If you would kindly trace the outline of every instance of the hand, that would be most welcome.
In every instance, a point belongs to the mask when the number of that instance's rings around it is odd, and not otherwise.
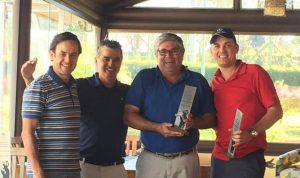
[[[158,132],[164,136],[165,137],[181,137],[185,135],[185,131],[181,129],[174,127],[173,128],[173,124],[169,123],[163,123],[159,124],[158,128]]]
[[[36,66],[37,62],[37,58],[32,58],[34,59],[31,59],[27,61],[22,65],[21,70],[21,74],[23,78],[26,81],[24,82],[29,81],[33,80],[33,78],[32,74],[34,73]]]
[[[187,130],[194,127],[195,123],[194,122],[193,116],[190,112],[187,117],[187,119],[185,119],[185,128],[184,126],[185,130]]]
[[[249,131],[245,130],[239,130],[233,133],[232,134],[232,138],[235,143],[233,146],[236,147],[240,145],[248,142],[252,139],[253,139],[253,136],[251,135]],[[232,129],[228,130],[231,131],[231,130]]]

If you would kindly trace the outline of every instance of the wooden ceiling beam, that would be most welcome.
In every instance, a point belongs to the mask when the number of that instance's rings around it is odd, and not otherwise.
[[[129,29],[154,30],[152,29],[161,30],[175,30],[192,31],[213,30],[219,27],[230,27],[236,31],[245,32],[265,32],[269,33],[276,32],[274,33],[281,32],[294,33],[300,34],[300,23],[294,23],[300,19],[300,11],[287,11],[287,17],[283,17],[263,16],[263,10],[243,10],[237,11],[233,10],[209,9],[163,9],[135,8],[131,8],[129,9],[124,9],[121,11],[115,12],[108,16],[108,28],[117,29]]]
[[[109,14],[111,10],[112,11],[119,9],[123,9],[127,7],[131,7],[136,4],[146,1],[147,0],[123,0],[116,3],[112,4],[111,4],[108,6],[107,6],[106,10],[107,8],[106,13]]]

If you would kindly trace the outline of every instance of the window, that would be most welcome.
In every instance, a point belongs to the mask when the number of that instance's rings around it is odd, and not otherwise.
[[[171,0],[163,0],[165,1],[157,0],[149,0],[135,5],[135,7],[145,7],[172,8],[217,8],[233,8],[233,0],[221,0],[223,1],[215,0]]]
[[[238,41],[240,48],[238,58],[248,63],[255,63],[260,65],[269,72],[277,90],[284,112],[283,119],[276,123],[268,132],[267,138],[269,142],[284,142],[286,143],[300,141],[300,122],[298,118],[300,117],[300,59],[299,48],[300,36],[276,35],[237,35]],[[155,38],[161,33],[134,33],[123,31],[117,31],[111,30],[108,36],[112,39],[118,40],[123,47],[124,53],[124,59],[122,69],[119,75],[120,79],[126,74],[127,83],[131,82],[138,71],[144,68],[155,67],[156,63],[153,46]],[[211,34],[202,34],[176,33],[183,38],[186,51],[183,63],[190,69],[197,72],[201,72],[206,78],[210,82],[217,67],[210,54],[210,46],[209,41]],[[208,129],[201,132],[201,140],[213,140],[215,136],[213,129]],[[134,130],[130,130],[128,134],[139,134]]]
[[[0,177],[9,177],[9,172],[6,172],[5,167],[10,165],[10,159],[9,155],[10,151],[10,138],[13,131],[11,125],[15,123],[11,123],[14,119],[14,115],[10,113],[14,108],[11,107],[12,103],[10,102],[13,101],[15,96],[15,86],[13,81],[15,76],[12,72],[14,63],[13,56],[13,14],[14,0],[0,0],[0,62],[0,164],[0,168],[1,172]]]
[[[94,62],[94,58],[96,54],[96,45],[97,43],[95,35],[95,27],[86,21],[74,15],[55,6],[51,5],[47,3],[42,0],[34,0],[32,4],[32,13],[31,17],[32,21],[31,28],[31,48],[30,54],[31,58],[36,57],[38,58],[38,62],[36,71],[34,75],[36,77],[46,72],[50,64],[50,61],[48,55],[49,47],[52,40],[55,35],[64,31],[69,31],[77,35],[81,43],[82,47],[82,53],[79,57],[78,63],[76,68],[73,73],[74,78],[85,77],[92,75],[95,71]]]
[[[263,9],[265,5],[265,0],[259,0],[253,1],[245,0],[241,0],[242,8],[245,9]],[[300,7],[300,1],[298,0],[286,0],[286,7],[288,10],[293,9],[299,9]]]

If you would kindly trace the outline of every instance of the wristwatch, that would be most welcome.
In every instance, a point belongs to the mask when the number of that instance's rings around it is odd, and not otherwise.
[[[252,129],[251,128],[250,133],[252,137],[257,137],[258,136],[258,132],[254,129]]]

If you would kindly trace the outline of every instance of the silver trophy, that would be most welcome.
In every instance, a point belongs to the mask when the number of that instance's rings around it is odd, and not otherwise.
[[[196,91],[197,88],[192,86],[186,85],[185,86],[184,91],[181,100],[180,105],[178,111],[175,115],[176,119],[175,120],[174,126],[181,129],[185,130],[185,120],[187,119],[188,115],[190,112],[192,106]]]
[[[232,130],[232,133],[239,130],[240,128],[241,123],[243,114],[238,108],[236,111],[235,118]],[[227,153],[227,157],[230,159],[235,157],[235,147],[232,146],[235,144],[235,143],[231,137],[229,144]]]

